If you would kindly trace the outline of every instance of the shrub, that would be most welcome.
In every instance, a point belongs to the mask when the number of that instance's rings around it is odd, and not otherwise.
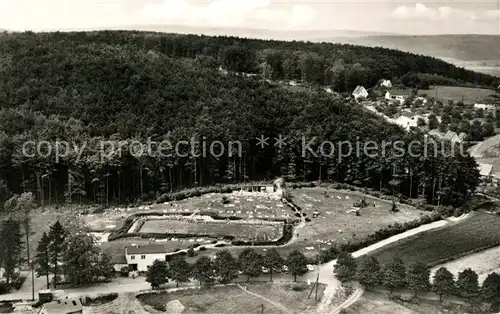
[[[0,294],[7,294],[10,290],[9,284],[8,286],[5,282],[0,282]]]
[[[460,217],[463,213],[461,208],[456,208],[454,212],[454,217]]]
[[[111,293],[109,294],[101,295],[93,298],[86,296],[85,299],[85,305],[100,305],[108,303],[113,301],[118,297],[118,293]]]
[[[227,196],[223,196],[222,199],[222,204],[229,204],[230,202],[230,201]]]
[[[199,249],[199,251],[205,251],[206,249],[206,247],[204,246],[200,246]]]
[[[214,246],[216,247],[225,247],[225,244],[223,243],[219,243]]]
[[[189,248],[187,252],[187,256],[190,257],[194,257],[196,254],[193,248]]]

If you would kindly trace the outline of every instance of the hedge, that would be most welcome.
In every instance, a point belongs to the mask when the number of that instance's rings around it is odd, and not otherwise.
[[[267,246],[274,245],[279,246],[283,245],[287,243],[292,239],[294,230],[293,225],[287,224],[286,223],[283,227],[283,231],[282,235],[279,239],[272,241],[251,241],[235,240],[231,242],[232,245],[237,246],[250,246],[254,245],[259,246]]]

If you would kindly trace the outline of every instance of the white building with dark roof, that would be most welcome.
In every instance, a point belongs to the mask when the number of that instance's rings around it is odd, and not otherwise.
[[[160,244],[148,244],[146,245],[140,245],[130,246],[125,248],[125,257],[127,264],[131,270],[136,271],[147,271],[149,266],[151,266],[155,260],[159,260],[166,261],[168,256],[176,253],[169,252],[168,248],[164,245]]]
[[[366,99],[369,95],[368,91],[362,86],[357,86],[353,92],[352,95],[355,99],[355,100]]]

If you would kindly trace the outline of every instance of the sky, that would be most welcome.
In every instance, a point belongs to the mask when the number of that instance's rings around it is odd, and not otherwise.
[[[365,0],[361,1],[335,0],[310,1],[256,0],[181,0],[0,0],[0,28],[19,31],[26,30],[40,31],[44,30],[91,29],[154,25],[178,25],[202,28],[212,27],[253,28],[288,31],[344,29],[362,31],[413,34],[500,34],[500,0],[478,1],[388,1]]]

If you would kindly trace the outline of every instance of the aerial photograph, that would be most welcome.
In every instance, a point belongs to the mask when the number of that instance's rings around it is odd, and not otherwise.
[[[500,314],[500,0],[0,0],[0,313],[29,314]]]

